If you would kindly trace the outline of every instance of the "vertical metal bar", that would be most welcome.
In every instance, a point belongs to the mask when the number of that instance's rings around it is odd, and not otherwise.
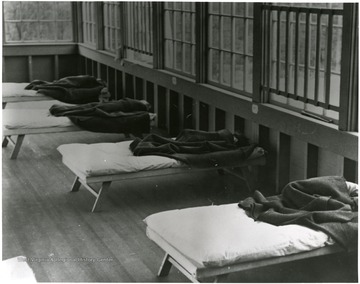
[[[318,105],[318,101],[319,85],[319,79],[320,73],[319,75],[320,63],[320,41],[321,33],[320,35],[321,27],[321,14],[317,14],[317,22],[316,41],[316,52],[315,71],[315,84],[314,97],[315,105]]]
[[[276,12],[278,13],[277,18],[277,42],[276,46],[277,50],[277,65],[276,82],[276,88],[277,92],[279,90],[280,72],[280,23],[281,9],[280,9]]]
[[[286,22],[285,33],[285,41],[286,39],[285,46],[285,72],[284,76],[285,82],[285,88],[284,90],[287,97],[288,97],[288,86],[289,82],[288,78],[289,74],[288,75],[289,63],[289,11],[287,8],[286,13],[286,19],[285,24]]]
[[[271,40],[272,30],[272,12],[269,8],[269,10],[267,10],[267,18],[266,20],[267,24],[264,29],[266,33],[266,47],[268,59],[267,57],[267,74],[266,72],[267,80],[266,78],[267,83],[267,87],[266,98],[264,98],[264,102],[268,102],[270,95],[271,80],[270,76],[272,68],[272,48],[270,38]]]
[[[294,93],[297,97],[298,96],[297,92],[298,80],[298,67],[299,69],[298,62],[298,54],[299,36],[299,16],[300,12],[298,11],[296,11],[295,20],[295,57],[294,76]]]
[[[196,83],[203,83],[206,81],[207,71],[207,39],[208,41],[207,34],[207,14],[208,4],[204,3],[196,2],[195,6],[196,12],[195,16],[196,26],[195,39],[196,45],[195,43],[196,53]]]
[[[153,29],[154,33],[153,35],[154,39],[153,44],[154,44],[153,51],[153,67],[156,69],[163,69],[164,63],[163,61],[164,49],[163,41],[164,37],[163,33],[164,33],[163,29],[164,25],[163,12],[164,3],[160,2],[152,2],[153,7],[152,12],[153,10],[153,18],[152,16],[153,24]]]
[[[305,56],[304,63],[305,61],[304,68],[304,95],[305,103],[307,102],[308,94],[308,76],[309,52],[309,28],[310,24],[309,22],[310,12],[308,11],[306,11],[306,19],[305,26],[306,24],[305,33]]]
[[[328,110],[329,107],[330,99],[330,90],[331,74],[331,70],[332,50],[332,44],[333,24],[333,15],[331,10],[329,14],[328,24],[327,45],[326,51],[327,53],[326,63],[325,84],[325,106]]]
[[[262,38],[262,21],[263,17],[262,12],[262,3],[254,3],[254,13],[253,36],[253,42],[256,43],[253,47],[253,95],[252,100],[255,102],[261,102],[261,82],[262,68],[263,70],[262,63],[262,49],[263,45]]]
[[[357,43],[357,28],[358,4],[344,3],[343,6],[343,27],[342,40],[341,63],[340,99],[339,126],[339,130],[348,131],[355,130],[354,127],[352,119],[353,114],[351,110],[358,97],[357,91],[353,89],[353,84],[357,82],[359,78],[354,78],[354,73],[357,74],[358,62],[353,61],[355,60],[357,53],[357,46],[354,45]]]

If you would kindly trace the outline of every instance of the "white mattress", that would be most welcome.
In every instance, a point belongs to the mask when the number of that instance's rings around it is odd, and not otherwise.
[[[33,129],[55,127],[63,127],[74,126],[70,119],[66,117],[56,117],[52,116],[46,108],[41,109],[3,109],[2,112],[3,123],[3,127],[7,129]]]
[[[44,96],[40,94],[37,94],[37,91],[33,90],[25,90],[25,87],[30,84],[28,83],[2,83],[2,96],[5,97],[25,97],[40,96]]]
[[[247,216],[244,210],[238,207],[237,203],[224,205],[197,207],[178,210],[165,211],[151,215],[144,220],[147,225],[147,236],[154,241],[154,233],[189,259],[203,266],[221,266],[238,262],[242,262],[292,254],[322,247],[333,242],[325,233],[297,225],[276,226],[262,222],[258,222]]]
[[[161,169],[182,166],[182,163],[170,158],[158,156],[134,156],[128,145],[133,141],[124,141],[116,143],[102,143],[84,144],[76,143],[60,145],[57,149],[61,154],[66,164],[81,178],[108,175],[137,172],[139,171]]]

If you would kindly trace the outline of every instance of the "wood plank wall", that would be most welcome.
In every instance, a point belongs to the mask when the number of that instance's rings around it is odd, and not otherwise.
[[[204,84],[197,84],[192,80],[128,61],[115,61],[111,55],[79,44],[44,48],[39,46],[24,47],[10,46],[3,47],[3,80],[9,82],[30,81],[34,79],[52,80],[71,75],[82,74],[92,75],[107,81],[113,100],[125,97],[148,100],[153,106],[152,112],[157,113],[157,126],[165,129],[172,135],[176,135],[182,128],[190,128],[208,131],[213,131],[225,128],[242,131],[251,141],[260,145],[268,151],[268,160],[267,165],[258,169],[259,187],[264,186],[276,193],[289,181],[322,175],[343,175],[348,180],[358,182],[358,133],[337,131],[337,126],[321,122],[295,114],[272,105],[257,103],[248,98]]]

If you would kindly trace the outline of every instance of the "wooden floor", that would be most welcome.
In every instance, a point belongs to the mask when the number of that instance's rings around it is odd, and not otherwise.
[[[121,135],[98,134],[83,132],[60,134],[26,136],[17,160],[9,160],[11,145],[2,150],[2,175],[3,259],[19,256],[27,256],[29,264],[34,271],[38,282],[189,282],[186,278],[173,267],[168,277],[158,279],[156,275],[163,257],[163,251],[146,237],[143,219],[150,214],[166,210],[196,206],[237,202],[249,194],[241,180],[229,175],[220,176],[215,172],[173,177],[144,179],[112,184],[110,192],[101,201],[101,211],[94,213],[90,212],[94,197],[84,189],[76,193],[69,192],[74,176],[61,162],[61,157],[55,147],[67,143],[87,143],[120,141],[125,138]],[[320,261],[304,261],[294,265],[275,266],[232,275],[227,280],[231,282],[357,282],[357,266],[356,257],[324,258]]]

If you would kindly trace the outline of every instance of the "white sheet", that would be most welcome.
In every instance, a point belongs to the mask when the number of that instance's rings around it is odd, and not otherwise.
[[[197,207],[178,210],[165,211],[151,215],[144,220],[147,225],[147,234],[150,239],[153,231],[188,258],[205,266],[221,266],[234,263],[287,255],[322,247],[333,242],[327,235],[321,232],[297,225],[276,226],[262,222],[257,222],[247,216],[244,210],[238,207],[237,203],[224,205]]]
[[[33,90],[25,90],[25,87],[30,84],[28,83],[14,83],[4,82],[6,83],[2,83],[2,96],[5,97],[25,97],[40,96],[44,96],[40,94],[37,94],[37,91]]]
[[[66,117],[55,117],[50,114],[47,108],[41,109],[3,109],[3,126],[7,129],[21,129],[38,128],[59,127],[63,127],[74,126],[70,119]]]
[[[84,144],[76,143],[60,145],[57,149],[62,155],[67,164],[79,175],[82,177],[92,177],[96,176],[117,174],[168,168],[183,166],[180,162],[170,158],[158,156],[134,156],[128,145],[133,141],[123,141],[116,143],[104,143]]]

